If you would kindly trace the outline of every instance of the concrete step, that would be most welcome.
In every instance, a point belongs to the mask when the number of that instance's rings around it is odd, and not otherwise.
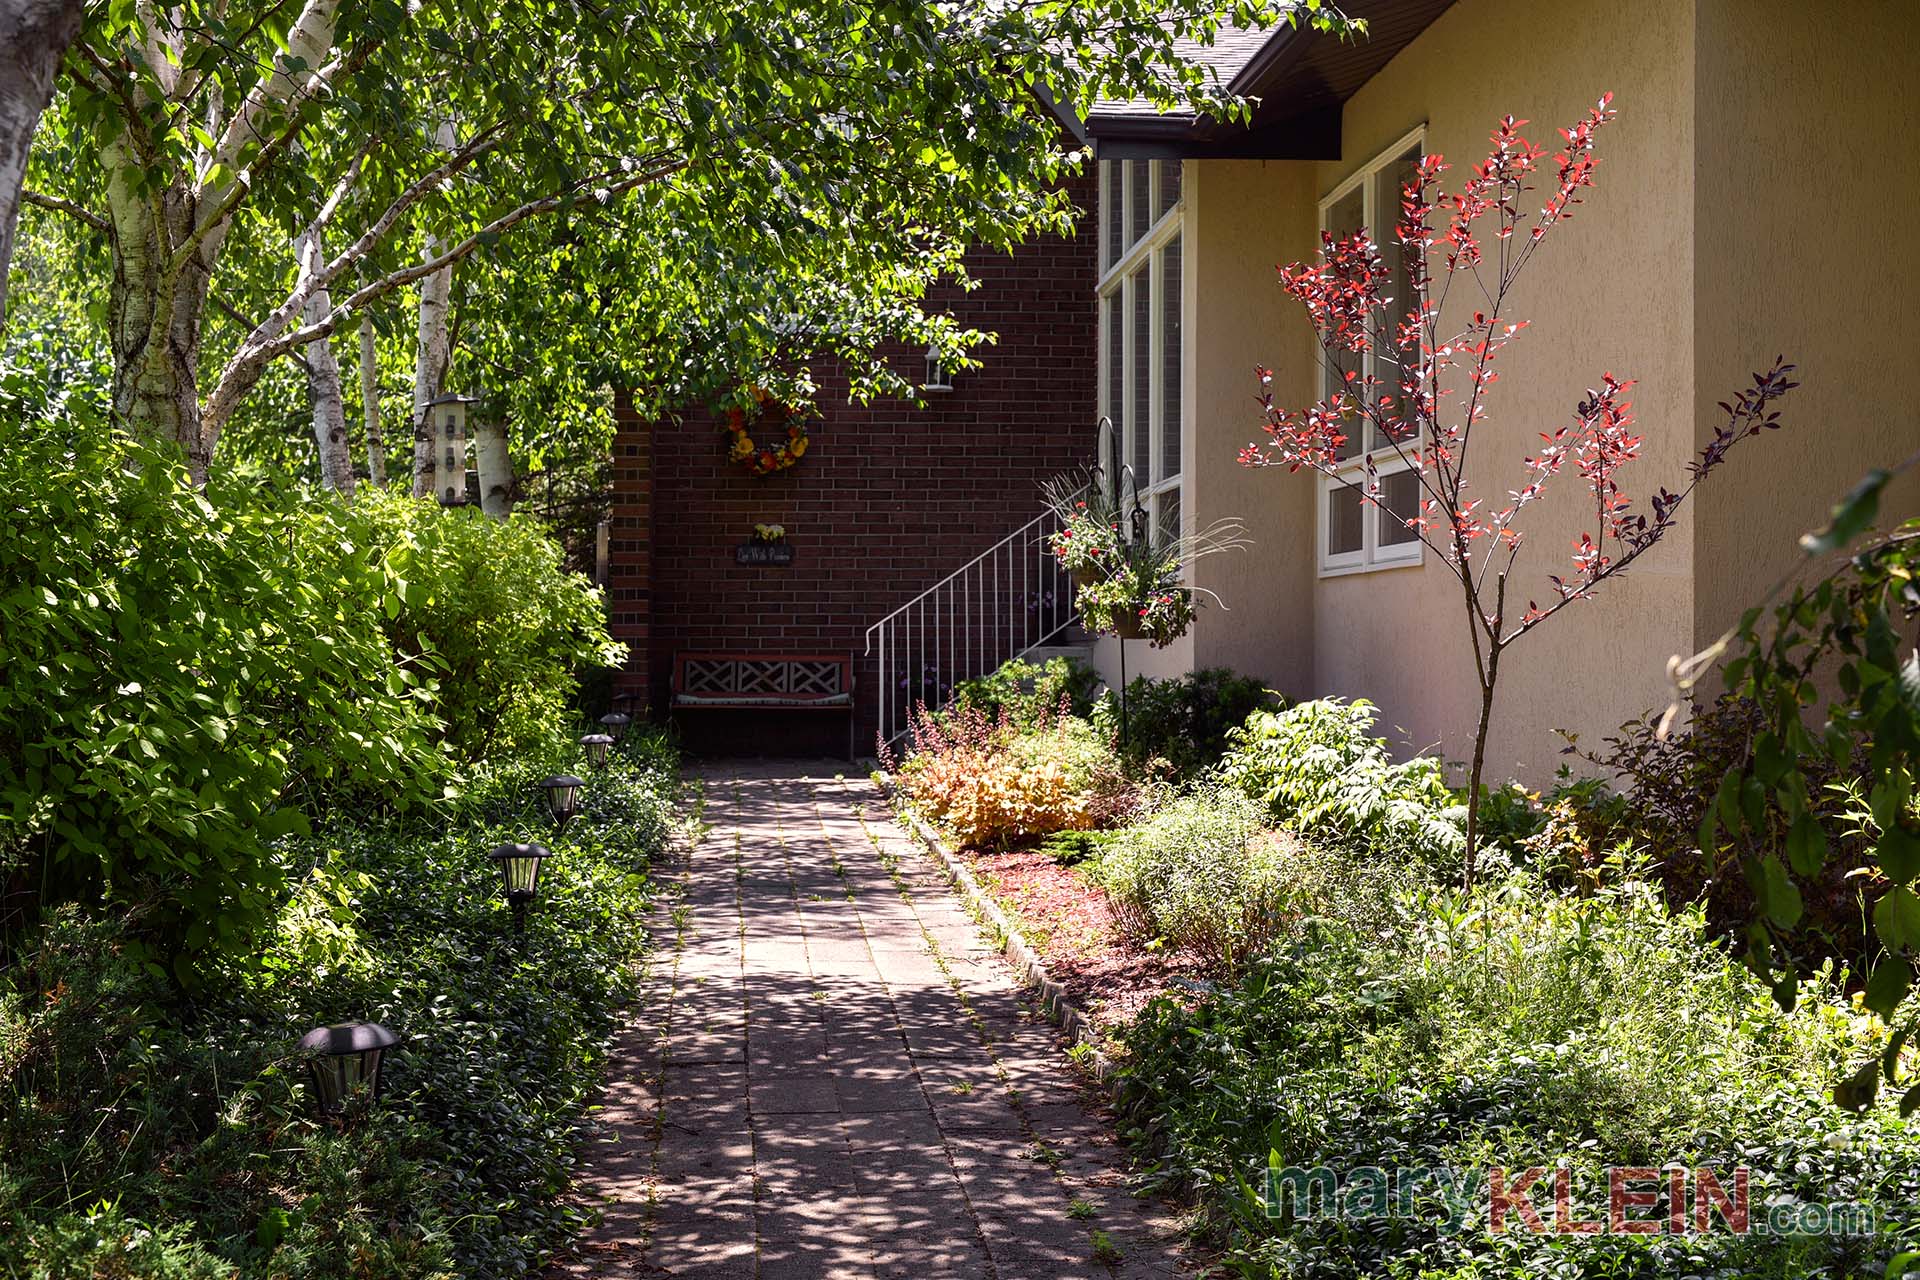
[[[1026,655],[1026,660],[1037,665],[1043,664],[1051,658],[1060,657],[1078,661],[1092,666],[1094,651],[1093,644],[1087,644],[1069,644],[1053,645],[1035,648]]]

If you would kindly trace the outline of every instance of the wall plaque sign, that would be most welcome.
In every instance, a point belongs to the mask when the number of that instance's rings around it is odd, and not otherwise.
[[[793,561],[793,547],[787,542],[749,542],[736,545],[736,563],[742,565],[790,566]]]

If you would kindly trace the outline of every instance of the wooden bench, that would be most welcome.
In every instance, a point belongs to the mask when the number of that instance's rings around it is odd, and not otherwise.
[[[843,712],[848,716],[848,760],[854,759],[853,664],[851,655],[785,654],[746,654],[683,652],[675,655],[671,689],[674,710],[761,710]]]

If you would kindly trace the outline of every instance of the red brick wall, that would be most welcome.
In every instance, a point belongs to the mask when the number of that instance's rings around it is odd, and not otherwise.
[[[643,423],[622,404],[615,447],[616,497],[609,580],[613,630],[634,652],[621,684],[664,714],[675,652],[852,653],[855,659],[860,749],[871,750],[875,669],[860,658],[865,628],[1037,514],[1039,482],[1090,459],[1096,418],[1096,244],[1089,220],[1078,238],[1037,240],[1010,254],[976,254],[968,264],[980,288],[933,298],[964,325],[996,332],[1000,341],[979,353],[986,367],[954,376],[955,389],[920,408],[899,400],[849,405],[842,371],[816,365],[821,413],[802,463],[768,477],[751,476],[726,460],[723,433],[711,412],[695,407],[674,421]],[[775,754],[845,747],[845,717],[705,711],[684,718],[693,745]],[[758,522],[784,524],[796,553],[791,567],[736,566],[733,552]],[[1095,195],[1090,178],[1071,188],[1076,205],[1091,210]],[[919,379],[920,354],[900,353],[901,368]]]

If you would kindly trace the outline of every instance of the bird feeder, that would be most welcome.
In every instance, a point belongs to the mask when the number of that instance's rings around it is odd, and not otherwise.
[[[468,406],[477,400],[473,396],[443,395],[430,402],[427,407],[430,434],[434,492],[444,506],[463,505],[467,497],[466,432]]]
[[[308,1055],[317,1113],[324,1117],[341,1114],[350,1094],[364,1086],[375,1101],[381,1094],[384,1053],[398,1042],[398,1036],[377,1023],[355,1021],[315,1028],[298,1041],[299,1050]]]

